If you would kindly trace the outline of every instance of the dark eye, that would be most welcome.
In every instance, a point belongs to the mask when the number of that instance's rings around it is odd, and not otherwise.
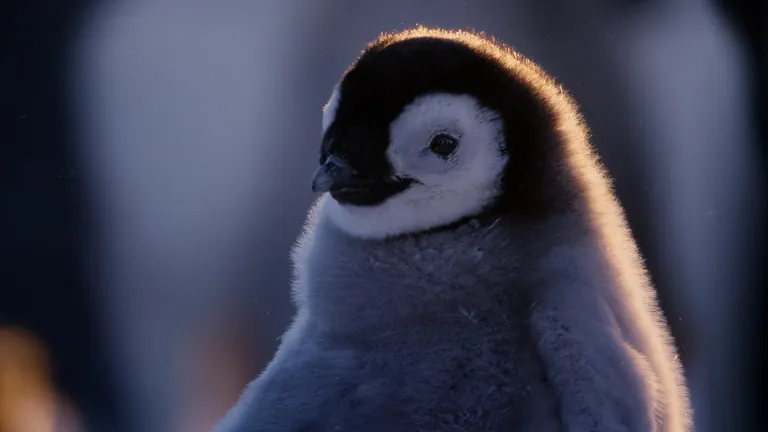
[[[455,138],[447,134],[439,134],[433,137],[429,145],[429,149],[434,153],[439,156],[445,158],[449,156],[454,153],[458,145],[458,140]]]

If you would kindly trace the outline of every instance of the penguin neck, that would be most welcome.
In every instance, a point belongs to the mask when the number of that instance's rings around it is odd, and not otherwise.
[[[379,332],[401,325],[410,326],[446,325],[445,320],[467,321],[463,313],[482,315],[506,302],[514,303],[515,290],[510,290],[520,258],[519,250],[520,242],[509,220],[499,215],[485,213],[426,231],[381,239],[366,239],[353,237],[319,214],[314,219],[297,245],[294,255],[296,274],[294,292],[300,311],[314,321],[313,325],[334,332],[345,332],[366,329]]]

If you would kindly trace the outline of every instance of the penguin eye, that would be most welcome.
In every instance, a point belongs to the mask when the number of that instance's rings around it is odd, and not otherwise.
[[[452,136],[447,134],[441,133],[432,138],[429,145],[429,150],[437,155],[442,158],[446,158],[455,152],[458,145],[458,140]]]

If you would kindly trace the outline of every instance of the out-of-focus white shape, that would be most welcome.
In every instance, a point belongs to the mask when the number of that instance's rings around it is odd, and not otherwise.
[[[660,249],[670,275],[678,281],[678,290],[674,292],[685,300],[677,302],[691,309],[689,314],[695,321],[690,326],[697,334],[700,345],[690,364],[688,373],[695,409],[696,431],[703,432],[710,429],[708,399],[715,396],[707,386],[709,373],[717,371],[727,374],[737,368],[731,363],[740,331],[734,325],[747,286],[749,266],[743,255],[751,234],[749,228],[752,198],[763,196],[758,178],[749,96],[744,54],[720,13],[707,1],[675,1],[632,15],[632,22],[618,24],[629,38],[614,47],[632,53],[621,76],[629,82],[627,88],[638,102],[636,115],[644,122],[650,167],[655,171],[649,174],[663,184],[655,211],[657,238],[665,240],[664,248]],[[713,409],[732,409],[741,390],[734,379],[727,395],[728,405]],[[731,425],[731,430],[742,430],[738,425]]]
[[[193,1],[141,0],[104,3],[84,25],[78,47],[76,72],[82,123],[87,135],[87,176],[95,200],[94,204],[103,229],[97,241],[96,258],[111,340],[133,397],[140,405],[131,408],[142,416],[137,431],[165,431],[182,399],[180,388],[186,362],[178,358],[184,345],[194,341],[196,320],[206,320],[204,314],[227,313],[215,308],[237,285],[231,260],[258,239],[251,238],[271,192],[281,179],[280,163],[291,156],[282,134],[286,109],[302,100],[290,91],[298,71],[299,50],[307,36],[307,25],[293,25],[316,15],[322,3],[293,0],[266,2],[227,0]]]

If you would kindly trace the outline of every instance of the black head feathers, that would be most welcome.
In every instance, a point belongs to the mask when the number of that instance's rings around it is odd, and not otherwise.
[[[338,88],[338,101],[333,118],[324,134],[321,149],[321,164],[332,154],[343,155],[356,172],[374,172],[380,178],[388,178],[394,173],[384,154],[389,144],[389,127],[404,107],[423,95],[441,93],[472,96],[482,105],[499,114],[503,122],[502,130],[508,162],[502,176],[501,196],[489,207],[490,211],[506,213],[521,217],[540,217],[549,212],[575,205],[572,191],[563,174],[564,142],[567,138],[562,127],[563,116],[572,117],[576,128],[582,127],[570,98],[535,64],[510,48],[482,35],[462,31],[454,32],[423,28],[418,28],[398,33],[384,34],[367,46],[358,59],[344,74]],[[381,200],[408,187],[408,180],[396,179],[380,195]]]

